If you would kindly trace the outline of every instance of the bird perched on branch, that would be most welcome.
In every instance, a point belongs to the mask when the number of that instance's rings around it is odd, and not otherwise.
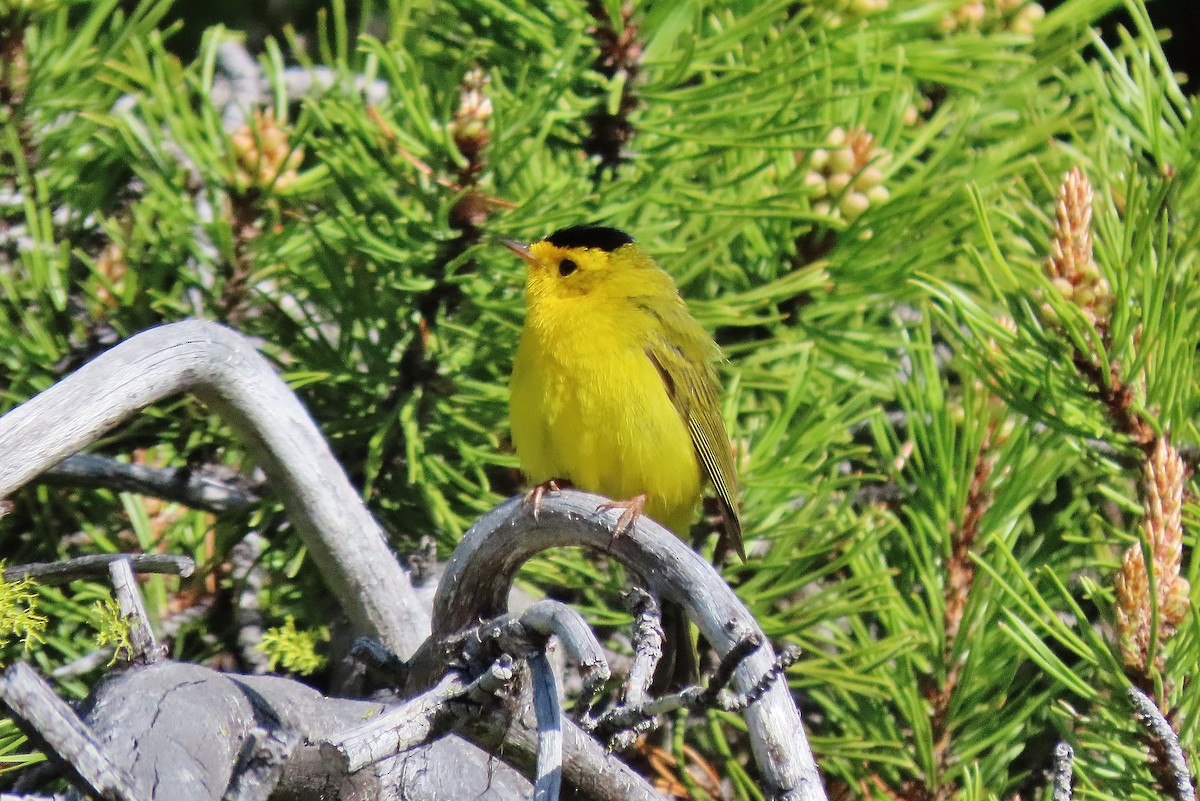
[[[689,312],[671,277],[626,233],[611,227],[581,225],[564,228],[529,246],[506,240],[505,244],[527,263],[526,314],[511,378],[510,418],[513,442],[525,474],[536,485],[530,494],[536,505],[545,491],[568,485],[615,499],[604,507],[624,509],[616,529],[619,537],[643,512],[685,539],[705,482],[712,484],[725,522],[718,553],[730,549],[746,559],[735,498],[736,478],[730,442],[719,409],[720,388],[713,364],[720,356],[718,346]]]

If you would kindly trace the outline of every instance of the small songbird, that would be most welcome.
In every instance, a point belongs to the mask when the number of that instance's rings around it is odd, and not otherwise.
[[[735,498],[736,478],[731,446],[719,408],[720,387],[713,364],[721,355],[718,346],[690,314],[671,277],[628,234],[611,227],[580,225],[562,229],[528,247],[508,240],[504,243],[527,263],[526,314],[511,378],[510,418],[513,442],[525,474],[535,485],[533,499],[563,483],[615,499],[609,506],[624,508],[616,533],[623,533],[643,512],[685,539],[705,482],[712,484],[725,522],[719,552],[727,547],[746,559]]]

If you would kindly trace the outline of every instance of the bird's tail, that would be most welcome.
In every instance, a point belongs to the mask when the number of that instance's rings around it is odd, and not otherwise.
[[[658,695],[679,690],[699,682],[699,660],[696,643],[692,636],[689,620],[682,607],[676,604],[664,601],[662,605],[663,653],[655,671],[651,686],[652,693]]]

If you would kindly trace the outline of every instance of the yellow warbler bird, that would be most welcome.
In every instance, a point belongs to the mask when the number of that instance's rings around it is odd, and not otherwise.
[[[712,363],[721,356],[718,346],[690,314],[673,281],[629,235],[615,228],[582,225],[564,228],[527,247],[509,240],[504,243],[527,263],[526,317],[511,377],[510,417],[513,442],[526,476],[536,485],[532,493],[535,500],[557,480],[616,500],[611,506],[625,508],[616,533],[623,533],[643,512],[680,536],[686,538],[704,482],[712,483],[724,520],[723,545],[746,559],[735,500],[736,478],[730,443],[719,409],[720,386]]]

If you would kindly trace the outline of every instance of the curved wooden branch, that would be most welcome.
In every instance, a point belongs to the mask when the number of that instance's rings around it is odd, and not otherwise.
[[[234,429],[253,450],[324,577],[353,621],[403,658],[413,653],[429,631],[429,623],[405,573],[387,547],[382,531],[362,503],[306,410],[247,337],[212,322],[189,321],[157,327],[128,339],[0,419],[0,498],[6,495],[156,401],[187,392],[204,401]]]
[[[452,555],[438,588],[433,617],[434,636],[414,659],[412,682],[418,684],[440,674],[438,641],[482,619],[492,618],[503,612],[507,596],[518,570],[532,556],[551,547],[586,546],[607,552],[639,575],[645,588],[659,597],[681,605],[722,657],[749,636],[758,635],[765,643],[738,666],[733,679],[738,692],[749,692],[773,666],[776,658],[753,617],[707,561],[659,525],[644,516],[632,530],[618,538],[612,537],[617,513],[596,511],[606,498],[572,491],[545,496],[536,519],[530,507],[517,497],[498,506],[477,521]],[[796,706],[785,683],[779,680],[745,711],[754,754],[771,796],[792,801],[823,801],[826,797]]]

